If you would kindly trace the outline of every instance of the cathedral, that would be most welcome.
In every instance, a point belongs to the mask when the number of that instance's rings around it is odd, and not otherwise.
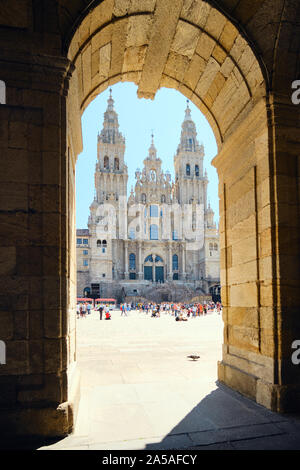
[[[77,229],[77,296],[112,297],[120,301],[131,298],[160,301],[189,301],[198,297],[211,294],[219,288],[220,277],[219,234],[214,218],[214,213],[207,200],[207,173],[203,166],[204,156],[204,149],[197,139],[196,127],[192,119],[188,101],[181,131],[181,137],[174,159],[175,180],[172,182],[171,173],[162,171],[162,160],[158,157],[153,134],[148,154],[144,160],[142,169],[137,169],[135,173],[136,182],[128,198],[127,193],[128,169],[124,160],[125,148],[125,137],[119,132],[118,116],[114,108],[114,102],[111,91],[104,117],[103,127],[97,138],[97,159],[95,171],[95,192],[88,220],[88,229]]]

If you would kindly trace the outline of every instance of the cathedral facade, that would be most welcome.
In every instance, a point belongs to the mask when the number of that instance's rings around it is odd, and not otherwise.
[[[219,285],[219,234],[214,218],[214,213],[207,200],[208,178],[203,166],[204,158],[204,149],[197,139],[196,127],[191,117],[191,113],[188,103],[182,125],[180,141],[174,158],[175,180],[173,181],[169,172],[163,172],[161,159],[157,155],[153,134],[148,154],[144,160],[142,169],[137,169],[135,174],[136,182],[128,198],[127,193],[128,170],[124,160],[125,148],[125,140],[119,129],[118,118],[110,92],[102,130],[98,135],[97,150],[97,161],[95,171],[95,193],[88,220],[88,229],[77,229],[77,297],[87,296],[112,297],[122,300],[130,296],[147,299],[187,301],[197,295],[208,294]]]

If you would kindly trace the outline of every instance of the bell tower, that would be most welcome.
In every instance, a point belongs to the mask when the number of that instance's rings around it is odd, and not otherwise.
[[[125,144],[125,139],[119,131],[118,115],[114,109],[114,101],[112,97],[112,91],[110,88],[110,94],[107,107],[104,116],[103,128],[98,136],[97,149],[97,159],[95,177],[96,199],[99,204],[109,200],[118,201],[121,196],[127,198],[127,184],[128,176],[127,167],[124,162]]]
[[[203,175],[203,170],[204,150],[203,145],[198,143],[197,136],[196,127],[191,117],[191,112],[187,99],[187,107],[185,111],[185,117],[182,124],[181,137],[174,160],[175,174],[175,196],[179,204],[189,204],[193,202],[200,204],[204,204],[204,209],[206,209],[206,197],[208,180],[206,173]]]

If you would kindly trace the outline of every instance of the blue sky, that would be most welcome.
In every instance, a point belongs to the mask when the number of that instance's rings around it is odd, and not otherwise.
[[[174,179],[174,156],[180,140],[181,126],[184,118],[187,101],[185,96],[173,89],[162,88],[158,91],[154,100],[137,99],[137,86],[132,83],[119,83],[112,86],[112,94],[115,109],[118,114],[120,130],[124,136],[126,144],[125,161],[128,167],[128,181],[127,192],[129,197],[131,186],[135,184],[135,171],[138,167],[142,169],[144,159],[147,155],[151,142],[151,134],[153,130],[157,155],[162,161],[163,171],[169,170]],[[94,174],[97,155],[97,134],[102,129],[103,121],[103,115],[107,107],[107,100],[109,96],[108,88],[92,102],[85,111],[82,118],[83,151],[78,157],[76,168],[76,228],[86,228],[89,212],[89,207],[94,197]],[[217,147],[214,135],[205,117],[192,102],[189,102],[192,118],[196,125],[198,142],[203,143],[205,153],[204,166],[207,170],[209,182],[208,187],[208,198],[215,213],[217,223],[219,215],[218,182],[217,172],[210,162],[217,153]]]

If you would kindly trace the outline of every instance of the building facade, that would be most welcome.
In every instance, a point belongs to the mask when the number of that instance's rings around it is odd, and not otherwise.
[[[204,169],[204,149],[197,139],[196,127],[191,117],[191,113],[188,103],[182,125],[180,141],[174,158],[175,182],[171,178],[171,173],[162,171],[162,161],[157,155],[153,135],[147,157],[143,160],[143,169],[137,169],[135,174],[136,182],[127,198],[128,171],[124,160],[125,140],[119,129],[118,118],[110,92],[102,130],[98,135],[97,150],[97,161],[95,171],[95,193],[88,220],[88,229],[77,229],[77,295],[114,296],[121,300],[131,295],[139,297],[169,300],[185,300],[202,294],[209,294],[210,290],[219,284],[219,234],[214,218],[214,213],[207,200],[208,175]]]

